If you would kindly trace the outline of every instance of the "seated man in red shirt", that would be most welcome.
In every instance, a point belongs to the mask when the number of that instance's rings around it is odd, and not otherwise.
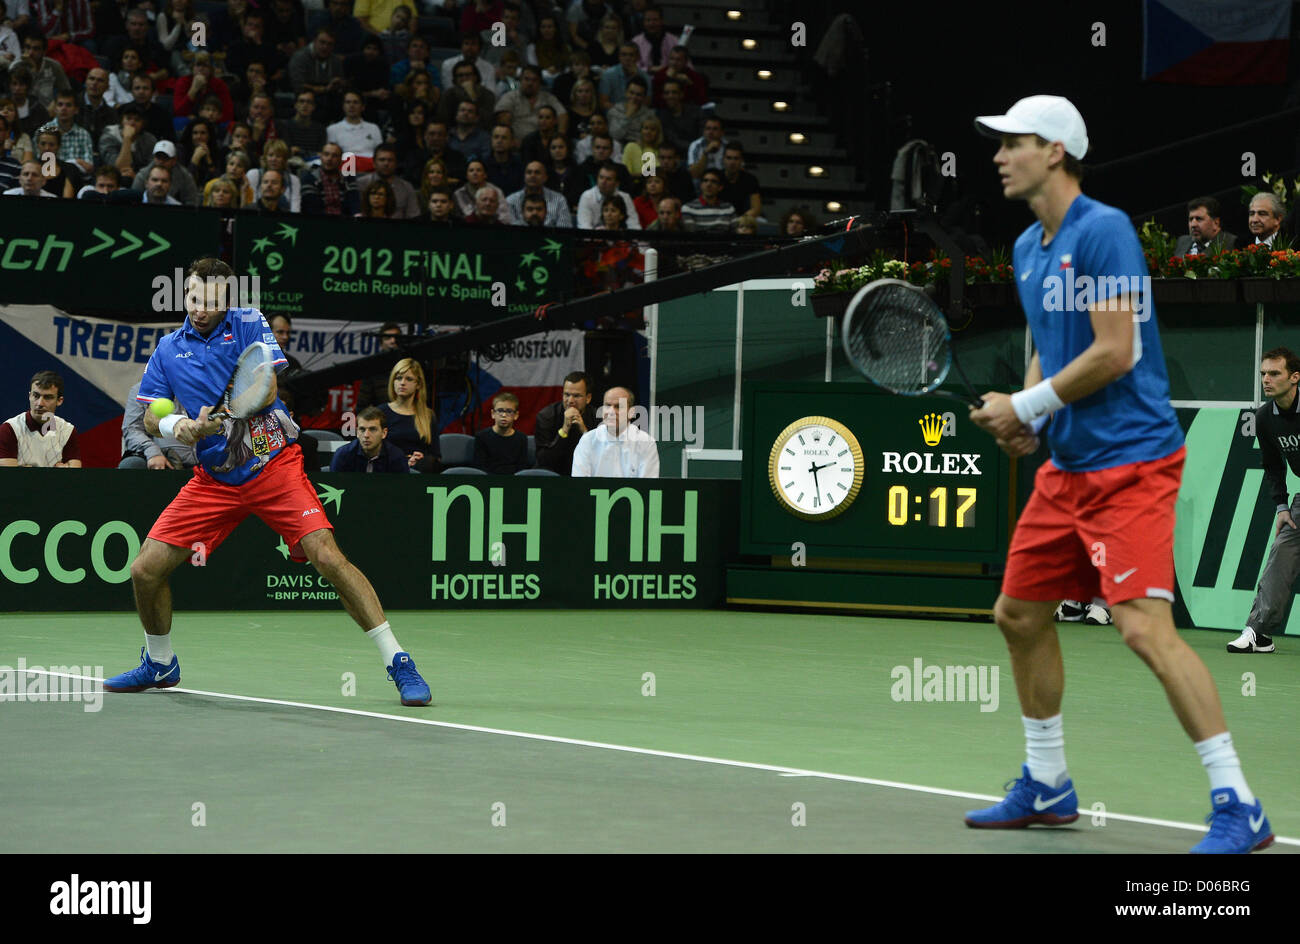
[[[32,379],[29,394],[30,409],[0,424],[0,467],[80,468],[82,464],[75,426],[54,414],[63,401],[64,382],[60,375],[52,371],[40,371]]]

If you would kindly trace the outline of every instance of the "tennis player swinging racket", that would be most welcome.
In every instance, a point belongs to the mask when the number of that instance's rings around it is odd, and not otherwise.
[[[1089,142],[1082,116],[1066,98],[1042,95],[1021,99],[1004,115],[976,118],[977,129],[1002,141],[994,157],[1006,198],[1026,201],[1037,219],[1014,244],[1014,272],[1037,352],[1032,359],[1023,391],[1010,395],[990,391],[969,415],[1013,458],[1030,453],[1045,422],[1052,457],[1037,473],[1033,492],[1015,527],[994,617],[1007,642],[1023,714],[1028,760],[1004,801],[966,815],[971,827],[1010,828],[1075,821],[1078,800],[1065,763],[1061,706],[1065,670],[1052,612],[1063,598],[1108,601],[1121,637],[1155,673],[1210,777],[1212,809],[1209,832],[1192,853],[1246,853],[1270,845],[1274,838],[1264,811],[1245,780],[1211,675],[1194,651],[1177,635],[1172,618],[1174,513],[1185,453],[1182,433],[1169,400],[1169,386],[1140,243],[1126,214],[1082,195],[1079,182]]]
[[[180,680],[179,663],[170,643],[172,609],[168,575],[199,549],[210,556],[243,519],[254,513],[282,536],[294,561],[311,563],[334,586],[347,612],[376,644],[404,705],[421,706],[431,703],[429,688],[396,640],[371,583],[344,555],[333,539],[332,527],[305,472],[297,439],[300,433],[277,394],[274,369],[287,363],[264,316],[254,308],[227,308],[227,289],[233,282],[233,270],[218,258],[197,259],[187,274],[186,296],[187,318],[180,328],[160,340],[145,369],[137,399],[147,404],[164,397],[192,410],[201,405],[193,419],[174,413],[159,421],[149,409],[144,412],[146,429],[152,437],[162,431],[195,448],[200,463],[193,476],[155,522],[131,567],[136,606],[147,637],[139,667],[105,681],[106,691],[133,692],[176,686]]]

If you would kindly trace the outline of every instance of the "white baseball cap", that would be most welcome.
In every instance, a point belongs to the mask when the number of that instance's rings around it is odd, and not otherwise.
[[[178,155],[175,146],[171,141],[163,140],[157,143],[153,151],[153,155],[164,154],[170,158],[174,158]]]
[[[1075,106],[1063,96],[1035,95],[1018,100],[1004,115],[982,116],[975,119],[976,128],[986,136],[997,137],[1003,134],[1036,134],[1050,142],[1061,141],[1067,153],[1080,160],[1086,156],[1089,142],[1083,118]]]

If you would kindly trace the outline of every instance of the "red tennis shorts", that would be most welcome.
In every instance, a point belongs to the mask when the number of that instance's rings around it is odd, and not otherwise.
[[[1173,541],[1175,510],[1186,449],[1182,448],[1161,459],[1084,472],[1065,472],[1049,461],[1038,470],[1032,494],[1014,529],[1001,591],[1011,598],[1034,601],[1101,599],[1111,604],[1148,596],[1174,601]]]
[[[322,528],[332,528],[312,484],[305,474],[300,449],[296,443],[285,448],[251,481],[239,486],[228,485],[215,480],[200,467],[158,518],[148,536],[166,544],[189,548],[200,542],[209,556],[249,514],[255,514],[282,537],[288,546],[291,559],[301,563],[307,560],[300,543],[304,536]]]

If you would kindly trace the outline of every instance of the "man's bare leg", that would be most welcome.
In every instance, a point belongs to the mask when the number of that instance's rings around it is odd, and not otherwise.
[[[1148,598],[1131,600],[1112,606],[1114,622],[1124,641],[1152,670],[1164,687],[1167,697],[1182,726],[1195,743],[1227,731],[1221,700],[1208,669],[1199,657],[1176,632],[1172,618],[1172,608],[1168,601]]]
[[[348,560],[334,540],[332,530],[323,528],[307,535],[301,541],[304,552],[319,572],[329,580],[338,593],[344,609],[363,630],[369,631],[386,622],[383,610],[374,588],[362,572]]]
[[[1017,690],[1023,714],[1027,718],[1044,719],[1059,715],[1064,689],[1064,666],[1053,616],[1057,602],[1025,601],[1001,594],[994,607],[995,620],[1007,643]]]
[[[172,603],[169,582],[169,575],[194,552],[190,549],[174,546],[147,537],[131,566],[131,576],[136,607],[146,635],[167,636],[171,631]]]

